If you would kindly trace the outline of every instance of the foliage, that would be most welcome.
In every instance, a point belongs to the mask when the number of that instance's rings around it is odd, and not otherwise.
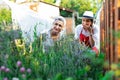
[[[90,2],[89,0],[85,1],[86,0],[64,0],[66,1],[62,0],[61,5],[63,7],[68,8],[72,10],[77,11],[79,14],[79,16],[83,16],[82,15],[85,10],[90,10],[91,9]],[[86,7],[86,5],[87,5],[87,6]]]
[[[45,0],[43,1],[51,4],[54,4],[55,2],[55,0]]]
[[[60,10],[60,12],[61,16],[66,17],[71,17],[72,16],[72,12],[68,12],[64,10]]]
[[[100,3],[101,5],[102,1],[103,0],[99,0],[97,3],[96,0],[86,0],[88,1],[84,0],[64,0],[66,1],[62,0],[61,6],[66,8],[70,9],[79,13],[79,17],[82,17],[82,15],[84,12],[84,11],[88,10],[93,11],[93,12],[96,17],[96,14],[100,7],[99,6]],[[70,13],[70,12],[61,11],[61,15],[67,17],[72,16]],[[75,20],[76,24],[77,25],[81,23],[81,19],[76,18]],[[86,7],[86,5],[87,5],[87,6]]]
[[[0,11],[0,25],[3,24],[10,24],[11,22],[11,11],[5,8],[1,8]],[[6,13],[7,13],[7,14],[6,15]]]
[[[110,70],[108,70],[105,72],[105,76],[100,80],[113,80],[115,77],[116,79],[117,80],[120,78],[120,63],[112,63],[110,66]],[[108,64],[108,63],[107,62],[107,64]],[[108,65],[108,67],[109,67],[109,66]]]

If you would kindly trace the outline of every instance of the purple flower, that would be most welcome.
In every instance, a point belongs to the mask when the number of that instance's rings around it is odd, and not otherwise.
[[[19,68],[22,64],[22,62],[21,61],[17,61],[17,65]]]
[[[28,73],[31,73],[31,69],[29,67],[27,70]]]
[[[1,71],[5,71],[6,67],[5,69],[5,66],[1,66]]]
[[[4,78],[2,79],[4,80],[8,80],[8,78],[6,77]]]
[[[10,70],[11,69],[7,68],[6,67],[5,72],[10,72]]]
[[[20,70],[20,72],[24,73],[25,72],[25,68],[23,67],[21,67]]]

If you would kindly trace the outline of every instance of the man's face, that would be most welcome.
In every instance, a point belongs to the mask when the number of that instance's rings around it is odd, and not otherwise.
[[[60,33],[64,26],[64,23],[62,21],[58,20],[57,20],[53,23],[53,27],[51,32],[52,34],[52,36],[56,36]]]

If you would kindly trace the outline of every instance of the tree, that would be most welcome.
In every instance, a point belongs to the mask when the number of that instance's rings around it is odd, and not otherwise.
[[[53,4],[55,3],[55,0],[41,0],[48,3]]]
[[[11,19],[11,11],[5,8],[1,8],[0,11],[0,25],[3,24],[8,24],[12,22]]]
[[[73,10],[79,13],[80,18],[84,12],[84,11],[88,10],[93,11],[94,14],[96,14],[97,10],[98,10],[100,5],[98,4],[102,3],[103,0],[61,0],[61,2],[60,6],[66,8]],[[62,16],[67,17],[69,17],[73,15],[69,12],[67,12],[63,10],[60,11],[62,12],[60,12]],[[54,4],[56,0],[43,0],[46,2]],[[80,21],[82,20],[77,20],[77,24],[76,25],[82,22]]]

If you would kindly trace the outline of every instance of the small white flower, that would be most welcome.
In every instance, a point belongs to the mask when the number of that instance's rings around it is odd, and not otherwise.
[[[12,80],[19,80],[19,78],[13,77]]]

